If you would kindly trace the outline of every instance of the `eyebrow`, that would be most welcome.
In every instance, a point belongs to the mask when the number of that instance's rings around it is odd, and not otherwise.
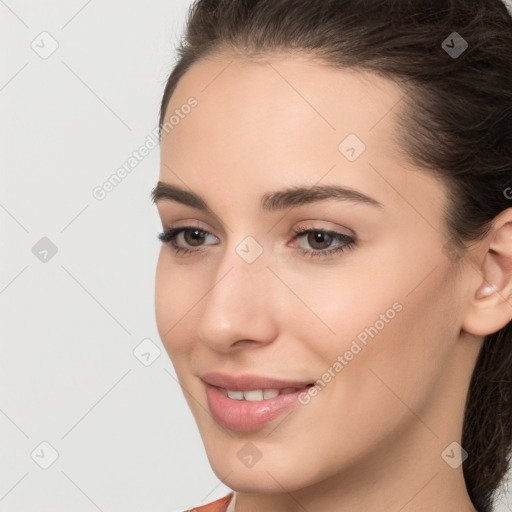
[[[337,200],[365,204],[384,209],[383,205],[379,201],[356,190],[333,185],[316,185],[308,187],[298,186],[268,193],[263,195],[260,202],[260,208],[266,211],[277,211],[325,200]],[[204,200],[198,194],[183,189],[177,186],[158,181],[151,193],[152,202],[156,203],[163,200],[174,201],[199,210],[206,213],[213,214],[213,212]]]

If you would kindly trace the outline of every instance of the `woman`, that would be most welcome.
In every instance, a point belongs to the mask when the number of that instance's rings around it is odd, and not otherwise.
[[[365,511],[491,511],[495,494],[508,468],[512,429],[512,20],[501,0],[356,1],[352,0],[199,0],[193,5],[177,63],[169,77],[161,104],[161,174],[153,195],[164,228],[156,278],[156,316],[158,328],[200,432],[213,471],[234,492],[195,511]]]

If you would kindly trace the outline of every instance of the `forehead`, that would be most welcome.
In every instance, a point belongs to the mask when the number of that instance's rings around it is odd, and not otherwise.
[[[385,204],[387,196],[401,196],[429,210],[429,193],[438,197],[439,183],[425,173],[412,172],[395,141],[397,127],[395,115],[402,110],[404,92],[396,83],[373,73],[328,67],[311,58],[283,55],[255,61],[240,58],[221,56],[197,62],[181,78],[167,107],[166,120],[176,113],[182,113],[179,122],[162,135],[162,159],[161,180],[179,184],[176,175],[186,178],[186,183],[202,191],[221,192],[227,185],[241,194],[259,196],[269,190],[298,183],[334,182],[365,191]],[[186,114],[181,110],[193,96],[198,104]],[[356,159],[347,158],[347,145],[355,147]],[[175,171],[175,175],[169,173],[169,167]]]
[[[287,134],[281,134],[280,139],[307,131],[308,126],[325,134],[341,136],[345,132],[354,132],[367,139],[373,134],[375,139],[387,134],[389,143],[392,139],[389,129],[393,127],[393,111],[404,94],[395,82],[366,71],[350,69],[334,69],[311,57],[283,55],[271,56],[254,60],[219,55],[196,62],[181,78],[170,101],[167,111],[167,117],[185,104],[191,95],[199,100],[201,120],[208,118],[209,124],[228,129],[240,122],[246,131],[272,131],[272,127],[289,128]],[[222,123],[229,120],[229,125]]]

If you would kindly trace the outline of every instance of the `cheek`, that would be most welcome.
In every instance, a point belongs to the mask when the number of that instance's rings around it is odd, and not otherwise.
[[[369,414],[367,410],[373,410],[375,414],[382,414],[382,421],[393,425],[393,416],[404,413],[406,405],[419,414],[435,396],[438,385],[446,377],[447,365],[456,342],[453,330],[446,326],[456,315],[456,307],[445,284],[446,280],[441,271],[434,274],[411,293],[410,283],[422,281],[418,274],[411,280],[406,279],[384,287],[369,300],[364,317],[351,307],[347,312],[347,318],[353,318],[351,336],[343,340],[342,345],[351,359],[342,371],[343,388],[350,389],[355,410],[358,403],[366,405],[361,414]],[[361,348],[350,349],[353,342]]]
[[[170,284],[171,278],[168,266],[165,262],[163,255],[163,248],[162,248],[158,259],[155,280],[155,312],[157,325],[161,339],[165,342],[164,332],[170,327],[168,316],[173,307],[169,303],[169,299],[173,300],[169,295]]]
[[[359,340],[363,348],[366,340],[369,345],[373,336],[382,337],[392,323],[399,323],[403,308],[401,302],[405,294],[400,291],[400,282],[390,276],[398,274],[394,270],[378,275],[369,271],[370,266],[362,264],[354,265],[342,265],[330,268],[309,266],[300,272],[295,268],[279,269],[279,276],[288,287],[280,286],[280,295],[274,302],[274,309],[276,317],[286,322],[286,326],[315,353],[323,356],[324,363],[350,349],[353,340]]]
[[[303,414],[312,422],[318,417],[330,420],[317,423],[317,438],[322,440],[320,450],[325,450],[326,461],[333,446],[340,446],[340,431],[344,440],[342,448],[348,460],[352,457],[357,458],[366,450],[379,443],[383,443],[407,425],[419,422],[411,410],[430,425],[426,412],[439,391],[439,384],[449,372],[447,362],[455,341],[452,330],[446,328],[447,321],[455,309],[441,272],[424,283],[412,293],[410,283],[407,279],[389,283],[367,295],[366,303],[357,304],[349,300],[350,294],[337,295],[337,318],[334,311],[329,317],[330,305],[320,312],[337,333],[330,344],[324,339],[321,353],[310,333],[306,334],[310,349],[308,357],[319,371],[319,391],[305,407]],[[296,424],[298,435],[302,435],[301,424]],[[309,456],[316,457],[312,449]]]
[[[173,265],[167,253],[169,249],[163,245],[157,264],[155,282],[155,312],[157,327],[162,342],[171,357],[180,349],[180,345],[186,345],[183,330],[187,323],[187,312],[191,307],[194,288],[186,272],[181,272],[177,266]]]
[[[414,401],[421,400],[441,375],[456,340],[456,328],[457,308],[447,284],[450,280],[449,269],[430,255],[430,263],[424,265],[404,248],[404,253],[389,251],[389,257],[380,256],[378,267],[370,262],[346,269],[338,268],[311,271],[307,277],[292,276],[291,270],[283,279],[292,284],[294,292],[305,301],[311,311],[307,311],[298,301],[288,301],[288,313],[295,309],[294,321],[290,320],[297,338],[308,348],[308,357],[315,369],[344,377],[335,380],[353,390],[353,397],[366,401],[380,395],[379,386],[387,394],[386,385]],[[435,267],[439,262],[435,271],[429,275],[429,270]]]

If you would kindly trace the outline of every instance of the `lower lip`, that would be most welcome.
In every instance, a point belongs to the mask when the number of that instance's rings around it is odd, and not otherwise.
[[[309,388],[304,388],[292,393],[279,395],[275,398],[258,401],[236,400],[230,398],[226,396],[216,387],[205,383],[206,389],[206,394],[209,407],[215,419],[226,428],[245,431],[258,429],[264,426],[282,414],[291,407],[297,404],[299,395]]]

